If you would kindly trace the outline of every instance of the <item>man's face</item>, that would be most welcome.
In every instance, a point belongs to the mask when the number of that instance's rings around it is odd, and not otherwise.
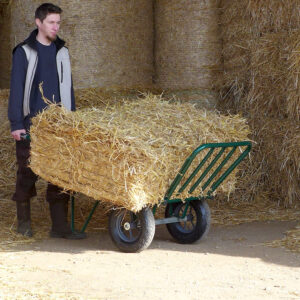
[[[45,38],[50,41],[54,41],[56,38],[57,34],[59,30],[60,24],[60,14],[52,13],[50,14],[48,14],[46,18],[42,22],[38,19],[35,20],[40,34]]]

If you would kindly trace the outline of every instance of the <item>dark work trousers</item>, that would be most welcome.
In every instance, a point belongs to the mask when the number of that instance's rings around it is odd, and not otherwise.
[[[16,141],[16,154],[18,167],[17,174],[16,187],[15,192],[12,199],[18,202],[29,202],[31,197],[36,196],[36,191],[35,184],[37,180],[38,176],[34,174],[32,170],[28,166],[28,161],[30,154],[30,142],[26,140],[22,140],[20,141]],[[70,196],[66,193],[62,193],[62,189],[52,184],[48,183],[46,195],[46,199],[49,203],[53,203],[57,201],[63,201],[68,202]]]

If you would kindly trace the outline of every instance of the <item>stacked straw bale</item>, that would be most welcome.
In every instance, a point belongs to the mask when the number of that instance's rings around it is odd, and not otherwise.
[[[219,0],[194,1],[172,0],[160,0],[155,2],[155,61],[155,81],[158,86],[165,89],[211,89],[214,84],[215,75],[220,71],[221,57],[221,41],[219,33],[218,21],[219,11]]]
[[[234,102],[237,109],[249,111],[251,115],[262,114],[271,117],[281,117],[299,118],[299,114],[298,77],[297,71],[299,60],[300,1],[274,1],[235,0],[231,1],[222,1],[222,7],[221,22],[223,45],[224,75],[221,86],[225,95],[231,95],[229,107]]]
[[[72,113],[54,105],[33,119],[33,127],[31,128],[32,146],[30,165],[34,172],[46,180],[69,190],[80,192],[96,199],[103,200],[112,204],[136,211],[149,204],[157,204],[162,200],[168,187],[184,161],[196,147],[203,143],[210,142],[221,142],[243,140],[247,139],[249,129],[244,119],[237,116],[223,116],[215,112],[210,112],[203,110],[195,110],[195,106],[190,104],[170,103],[162,100],[158,97],[149,94],[138,101],[131,101],[109,107],[80,110]],[[234,190],[235,176],[231,176],[222,185],[222,190],[228,193]]]
[[[299,52],[300,40],[299,36],[300,30],[296,30],[287,35],[285,32],[275,33],[268,33],[259,38],[249,46],[250,62],[246,73],[249,79],[247,83],[245,74],[237,80],[246,80],[241,85],[246,87],[246,94],[239,103],[239,107],[246,111],[248,110],[252,115],[263,114],[269,117],[283,118],[287,118],[300,120],[299,82]]]
[[[11,52],[10,39],[9,33],[10,31],[10,11],[8,8],[8,3],[1,3],[0,1],[0,67],[1,65],[0,72],[0,89],[7,88],[9,87],[10,71]]]
[[[120,1],[116,0],[106,1],[92,0],[88,1],[66,0],[59,0],[55,2],[63,9],[62,24],[60,36],[66,40],[71,53],[73,77],[76,88],[97,87],[133,87],[148,86],[152,83],[153,67],[153,17],[152,2],[147,0],[138,0]],[[39,0],[15,0],[12,4],[12,41],[14,45],[22,41],[34,27],[34,11],[38,5],[44,2]]]
[[[279,120],[275,118],[258,117],[254,120],[252,119],[249,124],[253,132],[253,137],[257,142],[252,152],[252,159],[249,164],[243,164],[243,168],[244,172],[243,176],[238,179],[237,188],[237,192],[233,197],[246,202],[250,199],[264,201],[271,199],[282,204],[295,206],[299,203],[300,193],[300,163],[299,159],[300,155],[300,126],[295,124],[293,121],[287,119],[283,120]]]
[[[0,117],[1,123],[5,123],[3,122],[7,121],[7,110],[9,94],[9,89],[0,89]]]
[[[240,101],[248,87],[250,75],[249,72],[250,57],[249,52],[249,44],[251,37],[249,22],[249,16],[247,8],[247,1],[236,1],[238,0],[229,1],[221,0],[221,16],[220,16],[222,43],[223,73],[217,80],[220,90],[224,93],[222,101],[222,105],[228,99],[229,103],[228,106],[232,108],[232,101],[240,103]],[[230,99],[225,96],[232,96]]]
[[[9,122],[7,118],[7,109],[9,93],[9,90],[0,90],[0,144],[0,200],[7,199],[11,198],[15,183],[16,166],[15,151],[15,144],[10,134],[10,127]]]
[[[240,190],[245,192],[244,198],[252,199],[260,196],[260,194],[286,205],[296,205],[300,198],[299,183],[300,179],[299,166],[300,149],[299,134],[300,108],[299,91],[300,9],[300,0],[290,0],[282,1],[234,0],[230,1],[222,1],[222,8],[221,23],[223,42],[224,76],[219,81],[223,98],[220,104],[220,108],[242,113],[247,116],[253,133],[253,139],[258,142],[253,151],[254,158],[239,186]]]

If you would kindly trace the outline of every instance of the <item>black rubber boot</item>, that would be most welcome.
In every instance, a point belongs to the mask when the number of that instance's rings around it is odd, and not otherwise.
[[[27,237],[32,237],[33,235],[31,227],[30,208],[30,201],[22,202],[18,202],[17,200],[16,204],[17,208],[17,222],[18,220],[17,228],[17,232]]]
[[[67,221],[66,210],[66,201],[62,200],[56,200],[58,201],[53,201],[49,202],[50,212],[51,217],[52,221],[52,229],[50,232],[50,236],[55,238],[76,239],[82,239],[86,238],[86,234],[85,233],[77,232],[72,232],[70,226]]]

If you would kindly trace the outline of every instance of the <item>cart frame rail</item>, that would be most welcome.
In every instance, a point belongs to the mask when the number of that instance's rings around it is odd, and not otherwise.
[[[220,159],[222,155],[227,148],[232,148],[213,173],[209,177],[203,185],[201,190],[204,191],[218,174],[221,172],[223,167],[227,163],[238,148],[239,147],[244,147],[244,149],[238,157],[238,158],[231,163],[223,173],[211,186],[211,188],[208,192],[206,198],[211,196],[212,194],[217,188],[229,175],[243,159],[247,156],[251,149],[251,142],[247,141],[242,142],[220,143],[212,143],[204,144],[195,149],[192,154],[188,157],[182,166],[166,193],[164,200],[169,201],[175,190],[182,180],[187,171],[194,160],[198,154],[202,151],[206,149],[210,149],[206,155],[201,161],[188,178],[182,185],[178,191],[177,196],[184,191],[192,180],[199,172],[208,160],[214,153],[216,149],[220,150],[212,161],[204,170],[200,176],[188,191],[190,195],[196,189],[206,176],[209,172],[216,164]]]

